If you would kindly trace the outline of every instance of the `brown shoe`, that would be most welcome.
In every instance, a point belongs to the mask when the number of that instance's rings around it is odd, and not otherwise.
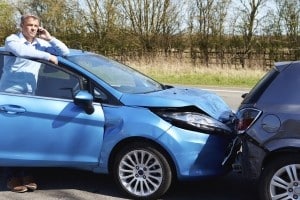
[[[35,190],[37,189],[37,185],[34,181],[32,177],[28,176],[24,177],[23,178],[23,184],[27,189],[31,190]]]
[[[14,192],[23,193],[27,191],[28,191],[27,187],[23,186],[23,185],[20,178],[11,178],[7,183],[7,185],[8,189],[9,189]]]

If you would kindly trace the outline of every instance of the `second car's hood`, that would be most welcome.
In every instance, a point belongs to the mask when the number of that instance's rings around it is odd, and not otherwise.
[[[130,106],[156,107],[176,107],[195,106],[197,107],[212,117],[216,119],[224,118],[228,118],[232,112],[228,105],[216,94],[208,91],[195,88],[174,87],[169,89],[164,90],[150,93],[142,94],[124,94],[120,99],[123,104]]]

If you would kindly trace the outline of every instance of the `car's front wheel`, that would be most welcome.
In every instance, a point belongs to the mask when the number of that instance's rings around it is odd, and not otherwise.
[[[171,184],[172,178],[172,174],[170,166],[165,156],[157,149],[153,145],[146,143],[134,142],[121,149],[115,158],[113,168],[113,173],[115,180],[117,184],[121,189],[123,191],[133,199],[155,199],[164,194],[169,188]]]
[[[266,200],[282,200],[286,199],[287,200],[300,199],[300,156],[296,155],[288,155],[283,157],[279,157],[271,162],[267,164],[263,171],[260,181],[260,195],[261,199]]]

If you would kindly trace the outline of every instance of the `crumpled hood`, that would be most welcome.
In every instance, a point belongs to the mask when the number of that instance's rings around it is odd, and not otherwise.
[[[124,94],[120,99],[122,103],[128,106],[158,107],[174,107],[195,106],[197,107],[212,117],[219,120],[222,119],[228,119],[232,112],[228,105],[217,95],[215,93],[200,89],[192,88],[176,87],[164,90],[150,93],[142,94]]]

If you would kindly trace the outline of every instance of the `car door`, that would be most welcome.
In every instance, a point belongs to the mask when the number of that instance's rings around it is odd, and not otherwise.
[[[72,87],[82,86],[81,78],[75,74],[50,64],[40,63],[41,65],[39,72],[36,91],[35,95],[27,95],[4,92],[0,92],[0,166],[6,166],[12,165],[17,166],[69,166],[80,167],[93,166],[98,164],[100,151],[103,138],[104,115],[102,108],[99,103],[94,103],[95,110],[92,114],[88,114],[80,107],[75,105],[72,98]]]

